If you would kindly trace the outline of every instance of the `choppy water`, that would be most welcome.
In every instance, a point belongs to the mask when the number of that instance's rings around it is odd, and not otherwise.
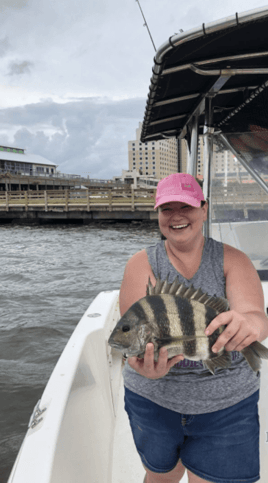
[[[118,224],[112,225],[90,225],[86,226],[72,225],[53,225],[29,227],[4,225],[0,226],[0,419],[0,483],[6,483],[23,438],[27,430],[28,422],[36,403],[40,398],[51,373],[67,341],[86,309],[100,291],[119,289],[123,275],[125,265],[130,256],[139,250],[156,242],[159,238],[158,225]]]

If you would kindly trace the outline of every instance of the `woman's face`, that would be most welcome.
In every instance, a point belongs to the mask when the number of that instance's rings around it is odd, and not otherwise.
[[[197,208],[182,202],[171,202],[161,205],[159,208],[159,212],[158,217],[160,230],[165,237],[172,242],[189,242],[201,234],[202,234],[202,229],[203,223],[207,218],[207,210],[208,206],[207,203],[202,207]]]

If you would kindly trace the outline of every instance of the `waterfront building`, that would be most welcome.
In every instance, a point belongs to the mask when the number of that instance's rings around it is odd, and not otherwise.
[[[0,191],[29,190],[65,189],[81,185],[80,175],[66,175],[57,171],[58,165],[39,155],[26,153],[25,149],[14,147],[0,146]]]
[[[28,174],[32,175],[37,174],[49,174],[53,175],[56,171],[57,165],[53,163],[45,158],[39,155],[31,154],[26,154],[25,149],[12,147],[0,146],[0,172],[8,172],[16,174]]]

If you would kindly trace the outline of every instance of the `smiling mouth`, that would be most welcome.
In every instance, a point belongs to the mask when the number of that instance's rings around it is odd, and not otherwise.
[[[185,224],[181,225],[171,225],[170,227],[174,230],[182,230],[188,227],[190,225],[188,224]]]

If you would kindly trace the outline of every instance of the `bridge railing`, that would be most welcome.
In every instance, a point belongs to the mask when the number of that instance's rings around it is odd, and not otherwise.
[[[145,189],[111,188],[97,187],[99,188],[81,189],[64,189],[52,190],[4,191],[0,191],[0,211],[6,210],[7,211],[17,209],[28,211],[29,210],[60,211],[84,210],[88,212],[94,210],[115,211],[126,210],[133,211],[137,210],[142,211],[153,211],[155,202],[155,189]],[[212,218],[216,218],[215,214],[219,206],[227,210],[243,210],[247,218],[247,209],[256,207],[263,210],[268,209],[268,196],[264,192],[253,189],[245,191],[236,191],[232,188],[225,188],[221,187],[213,190],[212,195]]]
[[[133,210],[141,208],[144,209],[148,208],[153,210],[155,202],[155,190],[142,189],[134,190],[128,190],[123,188],[117,189],[107,189],[99,188],[94,190],[86,189],[81,189],[71,190],[67,189],[61,190],[55,190],[35,191],[31,190],[27,191],[0,191],[0,210],[21,209],[35,209],[47,211],[54,210],[61,208],[63,211],[78,210],[82,210],[89,211],[98,209],[111,211],[113,210],[128,209]]]

